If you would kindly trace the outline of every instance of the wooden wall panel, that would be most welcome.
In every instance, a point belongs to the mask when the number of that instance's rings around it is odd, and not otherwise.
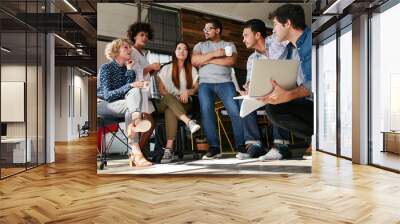
[[[203,30],[205,24],[208,20],[212,18],[216,18],[221,21],[223,26],[222,39],[226,41],[234,42],[238,51],[238,61],[234,67],[241,69],[246,69],[246,65],[248,56],[254,51],[252,50],[246,49],[246,47],[242,41],[243,22],[236,21],[205,14],[185,9],[181,9],[181,27],[182,37],[183,41],[187,42],[192,49],[196,43],[200,42],[205,41]]]

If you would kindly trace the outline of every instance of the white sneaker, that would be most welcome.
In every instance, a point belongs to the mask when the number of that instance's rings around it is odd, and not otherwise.
[[[190,120],[187,126],[188,126],[189,129],[192,134],[198,131],[198,130],[202,127],[195,122],[197,121],[191,120]]]
[[[271,149],[268,153],[264,155],[259,157],[258,159],[259,161],[276,160],[280,160],[284,157],[279,153],[279,150],[275,148],[271,148]]]
[[[302,158],[305,160],[312,160],[312,149],[311,145],[310,145],[305,152]]]
[[[242,160],[246,159],[250,159],[251,157],[249,153],[245,153],[239,152],[236,154],[236,158]]]

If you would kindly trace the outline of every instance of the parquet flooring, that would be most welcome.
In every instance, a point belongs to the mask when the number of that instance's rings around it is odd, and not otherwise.
[[[353,165],[352,162],[314,151],[312,174],[277,175],[271,176],[189,176],[119,176],[115,175],[97,176],[96,171],[96,156],[95,136],[77,141],[56,145],[56,163],[39,167],[21,174],[0,181],[0,223],[157,223],[309,223],[400,223],[400,175],[368,166]]]

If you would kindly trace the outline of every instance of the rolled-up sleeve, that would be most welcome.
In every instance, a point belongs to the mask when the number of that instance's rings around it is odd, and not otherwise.
[[[307,88],[310,94],[312,93],[312,71],[311,56],[311,52],[310,52],[306,54],[306,55],[301,61],[301,69],[303,74],[303,78],[304,80],[302,84],[303,84],[303,86]]]

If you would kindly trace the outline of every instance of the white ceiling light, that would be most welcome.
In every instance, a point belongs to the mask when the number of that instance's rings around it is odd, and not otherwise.
[[[344,9],[353,3],[356,0],[336,0],[333,4],[328,7],[323,13],[324,14],[342,14]]]
[[[74,45],[70,42],[60,36],[56,34],[53,35],[68,45],[74,48],[75,48],[75,45]]]
[[[73,11],[78,12],[78,11],[68,0],[64,0],[64,1]]]
[[[3,51],[7,53],[10,53],[12,51],[6,48],[2,47],[1,46],[1,51]]]

